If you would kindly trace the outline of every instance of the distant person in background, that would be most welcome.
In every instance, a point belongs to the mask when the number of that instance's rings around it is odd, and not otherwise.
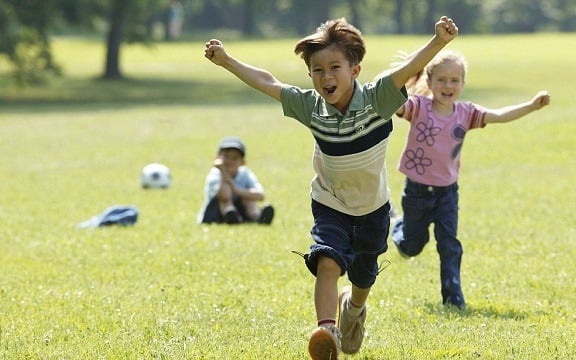
[[[171,41],[176,39],[180,37],[183,24],[184,17],[184,13],[183,8],[181,1],[177,0],[170,0],[165,12],[165,37],[166,41]]]
[[[203,207],[198,216],[198,223],[222,223],[231,224],[248,223],[271,224],[274,216],[274,208],[270,205],[259,207],[257,203],[263,201],[265,197],[263,187],[255,175],[245,164],[246,149],[244,143],[236,137],[227,137],[220,142],[214,164],[206,178],[204,190],[205,198]]]
[[[539,92],[529,101],[497,109],[487,109],[470,102],[457,102],[464,86],[467,68],[465,58],[455,51],[442,51],[416,76],[409,83],[408,90],[411,95],[408,100],[396,113],[411,123],[406,144],[399,163],[399,169],[406,177],[402,200],[403,216],[396,219],[392,232],[392,239],[401,254],[408,258],[418,255],[429,241],[429,227],[433,223],[436,246],[440,259],[441,292],[443,303],[461,308],[466,306],[461,286],[460,269],[463,251],[461,243],[457,238],[458,212],[458,185],[461,151],[466,133],[470,130],[484,127],[489,123],[503,123],[518,119],[549,104],[551,99],[546,91]]]

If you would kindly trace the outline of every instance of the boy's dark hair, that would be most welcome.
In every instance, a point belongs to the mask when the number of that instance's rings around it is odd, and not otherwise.
[[[296,55],[300,55],[305,62],[308,68],[310,68],[310,59],[313,53],[333,45],[345,54],[351,65],[359,64],[363,59],[366,52],[364,41],[361,32],[355,27],[347,22],[345,18],[338,19],[330,20],[322,24],[317,28],[316,32],[300,40],[296,45],[294,51]]]

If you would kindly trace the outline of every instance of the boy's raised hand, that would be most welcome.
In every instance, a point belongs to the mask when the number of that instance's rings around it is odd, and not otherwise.
[[[220,170],[222,178],[222,182],[228,183],[229,184],[233,184],[233,180],[229,173],[225,170],[222,158],[221,157],[217,157],[213,162],[213,166]]]
[[[458,28],[452,19],[446,16],[442,16],[439,20],[435,25],[435,32],[436,36],[440,38],[447,43],[454,39],[458,34]]]
[[[205,43],[205,54],[204,56],[212,62],[217,65],[222,65],[223,61],[227,55],[226,51],[224,49],[223,45],[221,41],[216,39],[212,39]]]

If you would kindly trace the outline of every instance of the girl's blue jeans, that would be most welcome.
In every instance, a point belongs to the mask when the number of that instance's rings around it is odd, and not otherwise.
[[[406,179],[404,191],[402,197],[403,219],[403,239],[395,242],[402,254],[409,256],[417,256],[428,242],[430,237],[429,227],[434,224],[433,230],[436,241],[436,246],[440,259],[440,268],[441,290],[443,302],[461,307],[465,305],[460,282],[460,268],[463,251],[462,244],[457,238],[458,214],[458,183],[443,187],[428,186]]]

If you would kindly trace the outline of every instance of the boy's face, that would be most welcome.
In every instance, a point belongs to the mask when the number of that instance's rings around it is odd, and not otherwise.
[[[427,79],[428,86],[432,92],[434,101],[442,105],[452,105],[459,97],[464,85],[463,75],[464,71],[460,65],[450,62],[446,62],[437,65],[432,69],[431,77]]]
[[[218,160],[220,170],[224,171],[228,174],[233,177],[237,174],[239,167],[245,164],[244,158],[239,150],[231,148],[227,149],[223,149],[219,152],[218,156]]]
[[[354,89],[354,81],[358,76],[360,72],[360,65],[351,65],[343,52],[331,46],[311,54],[310,61],[309,75],[312,79],[313,85],[316,91],[330,104],[337,108],[340,112],[345,113],[352,97]]]

